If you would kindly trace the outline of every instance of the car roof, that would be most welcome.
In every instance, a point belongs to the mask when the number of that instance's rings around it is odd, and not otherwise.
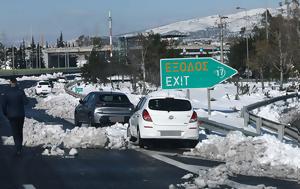
[[[127,95],[125,94],[120,92],[116,92],[104,91],[95,91],[91,92],[88,94],[92,93],[100,95],[112,94],[117,95]]]
[[[49,83],[49,81],[45,80],[41,80],[43,81],[38,81],[38,83],[44,82]]]
[[[161,99],[170,98],[182,100],[186,100],[191,101],[187,98],[183,97],[169,96],[146,96],[147,99]]]

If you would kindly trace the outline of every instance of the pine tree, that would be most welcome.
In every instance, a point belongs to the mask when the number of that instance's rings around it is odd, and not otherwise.
[[[59,39],[57,39],[57,46],[58,48],[62,48],[66,46],[65,45],[63,39],[63,35],[61,31]]]
[[[34,41],[34,37],[32,37],[32,41],[30,47],[30,53],[29,57],[30,55],[29,61],[30,59],[30,66],[31,68],[35,68],[37,67],[36,64],[37,63],[36,60],[36,46]]]

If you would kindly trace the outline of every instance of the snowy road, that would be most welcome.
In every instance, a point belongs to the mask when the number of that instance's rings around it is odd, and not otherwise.
[[[195,178],[196,174],[190,178],[182,179],[183,176],[190,172],[197,173],[198,170],[212,168],[217,166],[223,163],[217,162],[185,157],[180,155],[187,150],[181,149],[173,149],[169,147],[160,148],[161,144],[156,147],[149,150],[139,149],[131,150],[85,149],[78,149],[78,156],[45,156],[41,155],[44,149],[41,147],[26,147],[22,158],[17,158],[13,157],[13,146],[2,145],[0,139],[0,188],[10,188],[14,189],[24,185],[33,186],[37,189],[47,188],[86,188],[90,189],[97,188],[168,188],[170,184],[175,184],[188,182]],[[73,129],[72,119],[68,119],[51,115],[46,110],[33,108],[37,105],[38,99],[31,97],[30,103],[27,107],[26,116],[39,122],[43,122],[46,125],[63,125],[63,130],[69,129]],[[237,177],[230,177],[231,183],[240,183],[252,185],[264,184],[268,186],[274,186],[278,188],[300,188],[300,186],[293,182],[281,181],[274,179],[254,177],[246,177],[238,175]],[[34,85],[37,81],[27,81],[20,81],[21,88],[28,88]],[[10,135],[8,127],[2,127],[0,135]],[[3,84],[0,90],[5,90]],[[184,188],[184,184],[178,186]]]

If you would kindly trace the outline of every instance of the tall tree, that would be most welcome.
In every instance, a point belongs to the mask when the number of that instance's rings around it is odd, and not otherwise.
[[[280,73],[280,88],[284,87],[283,86],[284,75],[288,73],[293,67],[294,64],[299,50],[298,51],[299,43],[298,45],[299,39],[299,38],[295,29],[291,24],[291,20],[287,19],[286,19],[281,15],[278,16],[273,18],[272,18],[270,27],[271,33],[271,38],[270,43],[273,47],[272,50],[269,55],[271,56],[271,60],[275,69]]]
[[[58,48],[65,47],[65,42],[63,40],[63,35],[61,31],[60,36],[57,40],[57,46]]]

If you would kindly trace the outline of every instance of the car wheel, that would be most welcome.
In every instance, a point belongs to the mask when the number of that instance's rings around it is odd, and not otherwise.
[[[136,142],[137,139],[131,135],[130,129],[130,125],[128,125],[127,130],[127,136],[129,139],[129,141],[134,142]]]
[[[144,140],[141,138],[139,128],[137,131],[137,138],[136,143],[142,148],[144,148]]]
[[[80,122],[79,121],[77,117],[76,118],[76,114],[74,118],[75,126],[81,127],[82,123]]]
[[[88,125],[93,127],[98,126],[94,123],[94,119],[92,115],[89,115],[89,121]]]

